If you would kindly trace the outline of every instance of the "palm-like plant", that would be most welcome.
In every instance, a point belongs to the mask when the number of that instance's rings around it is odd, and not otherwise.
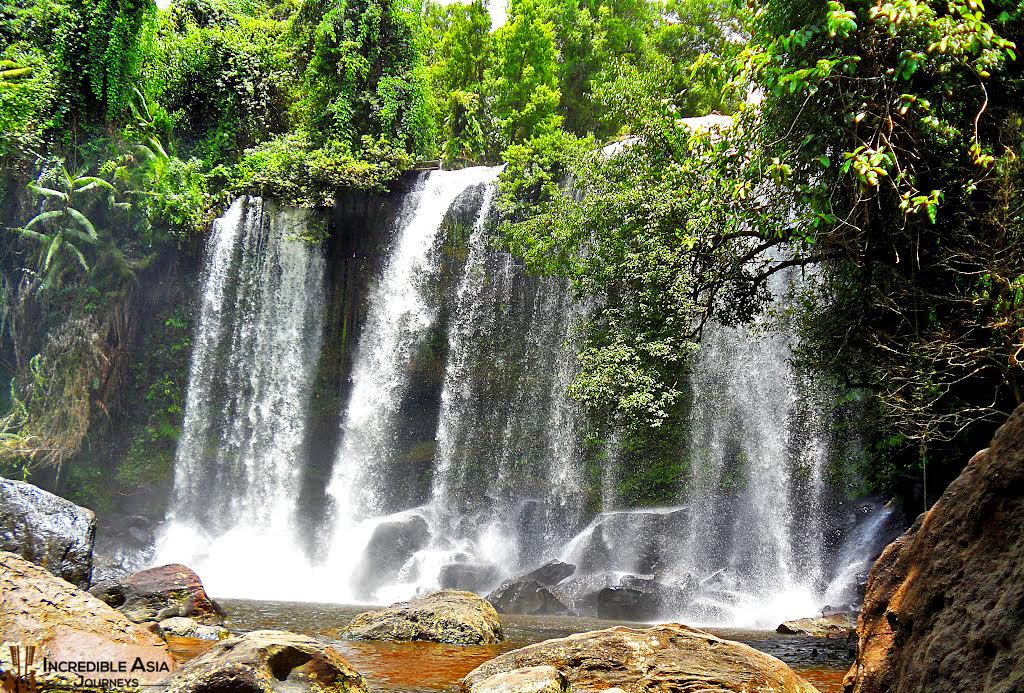
[[[134,96],[130,104],[130,108],[134,119],[133,127],[137,131],[140,141],[135,147],[136,151],[142,154],[143,158],[155,158],[165,162],[168,156],[159,139],[159,129],[156,117],[153,115],[145,96],[138,86],[133,87]]]
[[[73,175],[62,165],[59,189],[31,183],[29,187],[33,192],[45,198],[44,209],[17,231],[25,238],[37,242],[39,249],[35,272],[44,279],[40,288],[44,290],[58,282],[70,266],[78,265],[87,273],[90,268],[82,249],[86,246],[95,246],[100,242],[96,227],[80,209],[90,194],[102,191],[113,193],[115,188],[107,181],[95,176]]]

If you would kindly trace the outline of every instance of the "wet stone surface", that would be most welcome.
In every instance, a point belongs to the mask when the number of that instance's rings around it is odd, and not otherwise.
[[[226,627],[236,634],[261,629],[283,629],[325,638],[364,676],[371,691],[397,691],[403,693],[423,693],[442,690],[455,690],[458,681],[471,670],[502,653],[548,639],[564,637],[573,633],[604,628],[617,623],[605,620],[559,616],[533,616],[501,615],[507,640],[497,645],[465,646],[420,642],[404,643],[343,640],[339,634],[356,614],[366,610],[365,606],[238,600],[219,600],[227,612]],[[777,634],[769,631],[740,630],[709,627],[709,631],[721,637],[742,642],[786,662],[823,693],[840,693],[843,676],[852,662],[854,641]],[[184,643],[186,652],[179,652],[172,640],[171,645],[180,659],[198,655],[205,647],[202,641]]]

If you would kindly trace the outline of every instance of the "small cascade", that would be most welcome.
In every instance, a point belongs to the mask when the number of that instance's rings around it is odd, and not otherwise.
[[[304,438],[312,376],[321,345],[325,261],[321,250],[295,238],[319,221],[310,210],[281,208],[257,198],[241,197],[213,224],[203,295],[195,336],[183,429],[176,456],[174,498],[157,550],[158,561],[185,563],[200,571],[214,594],[240,594],[238,576],[257,569],[265,575],[254,595],[279,593],[266,569],[268,552],[275,552],[275,565],[296,554],[295,512],[301,481]]]

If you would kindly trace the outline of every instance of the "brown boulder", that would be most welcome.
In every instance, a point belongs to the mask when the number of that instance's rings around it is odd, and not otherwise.
[[[816,637],[846,637],[853,631],[856,624],[854,615],[848,612],[835,612],[824,616],[796,619],[784,622],[777,627],[776,632],[783,634],[792,634]]]
[[[443,590],[427,596],[395,604],[385,609],[361,613],[355,617],[342,633],[345,637],[362,640],[425,641],[455,644],[485,644],[501,642],[504,638],[503,628],[496,611],[491,604],[473,593],[454,590]]]
[[[140,571],[121,579],[106,580],[95,585],[89,591],[93,595],[122,612],[133,622],[161,621],[175,617],[190,618],[201,624],[219,624],[223,622],[224,612],[206,593],[199,578],[191,569],[179,564],[172,564]]]
[[[863,609],[858,623],[859,645],[857,658],[844,683],[849,693],[906,693],[920,691],[975,691],[979,693],[1008,693],[1024,690],[1024,405],[996,433],[990,447],[976,454],[961,474],[928,512],[919,517],[912,528],[888,546],[871,570]]]
[[[7,645],[37,646],[44,649],[35,656],[38,663],[44,655],[48,663],[77,662],[109,662],[116,673],[85,673],[86,678],[134,678],[143,683],[151,683],[161,680],[178,666],[162,638],[130,622],[125,616],[94,597],[36,565],[8,552],[0,552],[0,633]],[[60,677],[65,681],[77,682],[79,678],[71,673],[61,677],[50,676],[48,682]],[[8,647],[2,647],[0,653],[8,657]],[[142,664],[141,672],[136,666],[137,661]],[[2,668],[9,668],[8,660]],[[124,672],[116,672],[123,665]]]
[[[361,675],[334,649],[306,636],[287,631],[253,631],[244,636],[221,641],[206,653],[188,662],[164,684],[168,693],[268,693],[274,691],[293,693],[368,693]]]
[[[617,687],[628,693],[674,693],[682,691],[785,693],[816,693],[816,689],[798,676],[783,662],[746,645],[722,639],[708,633],[679,624],[663,624],[643,629],[636,629],[622,626],[550,640],[509,652],[485,663],[468,674],[462,682],[463,690],[469,693],[483,693],[495,688],[493,676],[535,667],[552,667],[565,676],[573,693],[595,693]],[[503,686],[500,693],[518,693],[508,686]],[[532,683],[523,692],[535,690]],[[527,677],[531,683],[538,677]]]

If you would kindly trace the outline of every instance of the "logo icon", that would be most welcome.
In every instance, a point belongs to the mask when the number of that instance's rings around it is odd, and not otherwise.
[[[9,646],[12,664],[12,670],[0,670],[0,689],[7,693],[38,693],[39,689],[35,677],[35,673],[31,669],[35,658],[36,646]]]

